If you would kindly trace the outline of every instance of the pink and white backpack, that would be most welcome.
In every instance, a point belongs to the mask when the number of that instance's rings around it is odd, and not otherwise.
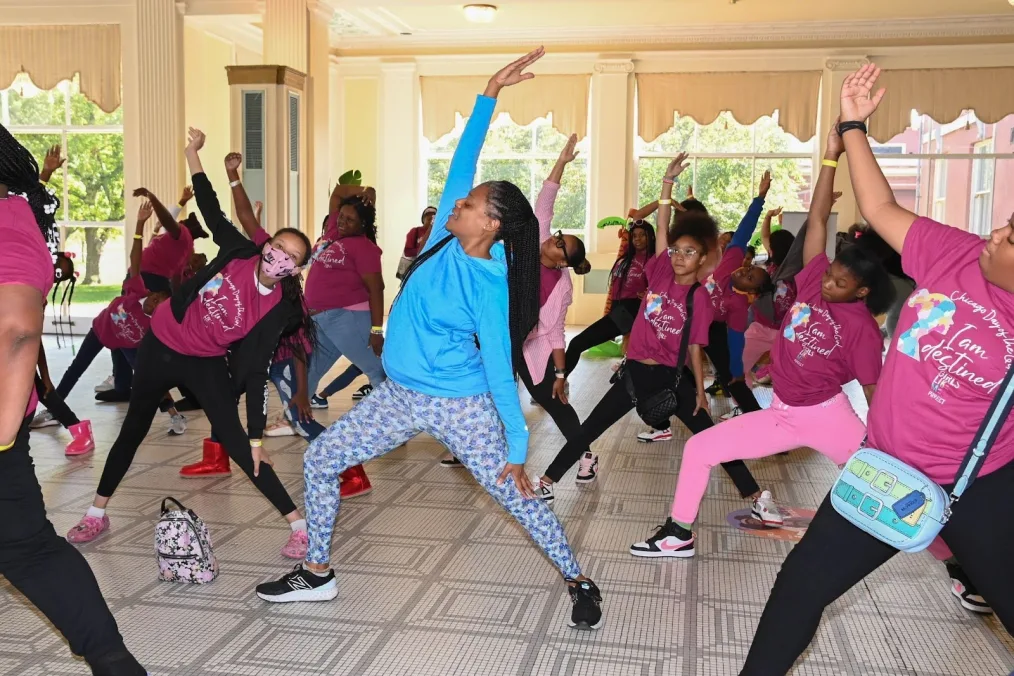
[[[159,571],[159,578],[164,581],[203,584],[213,581],[219,573],[217,560],[213,552],[209,530],[206,525],[193,511],[186,508],[174,498],[168,497],[163,500],[161,507],[161,516],[155,528],[155,550]],[[171,500],[179,509],[169,509],[167,505]]]

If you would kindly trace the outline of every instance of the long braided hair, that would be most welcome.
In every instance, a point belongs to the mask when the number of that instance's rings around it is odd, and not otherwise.
[[[54,218],[61,202],[39,180],[39,168],[37,162],[30,152],[16,140],[4,126],[0,124],[0,183],[7,186],[9,193],[24,197],[29,204],[44,238],[51,253],[55,255],[59,244],[58,230]]]
[[[316,325],[311,316],[305,302],[302,285],[302,274],[283,278],[279,283],[281,289],[283,301],[291,304],[298,309],[298,320],[289,325],[284,332],[279,344],[289,349],[296,359],[308,364],[309,355],[306,350],[307,344],[311,351],[316,350],[318,343]],[[282,234],[294,235],[300,239],[305,246],[307,252],[300,264],[305,267],[312,253],[312,246],[308,237],[298,229],[292,228],[282,228],[276,232],[275,236]]]
[[[623,288],[625,284],[633,262],[638,253],[633,245],[632,235],[635,229],[640,229],[644,231],[647,241],[647,246],[645,250],[650,256],[654,252],[656,243],[654,228],[645,220],[635,220],[629,226],[628,245],[622,258],[615,263],[610,275],[610,282],[619,278],[619,289]]]
[[[522,349],[525,340],[538,321],[540,273],[540,247],[539,224],[529,201],[518,187],[507,181],[487,181],[486,216],[499,220],[501,224],[495,239],[504,243],[507,270],[509,319],[514,375],[517,376],[517,366],[523,358]],[[454,239],[454,235],[448,235],[423,253],[416,257],[406,272],[399,294],[403,291],[414,271]]]

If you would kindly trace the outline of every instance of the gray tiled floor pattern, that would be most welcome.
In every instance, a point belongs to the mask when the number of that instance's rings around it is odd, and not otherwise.
[[[602,458],[602,478],[588,489],[574,486],[572,471],[558,488],[557,509],[587,574],[596,580],[605,594],[606,625],[596,633],[577,633],[565,626],[570,605],[553,567],[463,471],[440,468],[441,447],[426,437],[366,465],[375,487],[372,494],[344,503],[333,550],[342,592],[336,602],[278,607],[261,602],[251,593],[255,584],[283,573],[290,564],[278,554],[289,529],[241,473],[229,478],[189,481],[177,477],[177,467],[196,458],[209,425],[203,417],[191,414],[190,431],[181,438],[167,438],[165,420],[160,417],[110,506],[112,532],[83,548],[131,648],[156,675],[225,676],[565,674],[571,675],[726,676],[738,673],[770,586],[791,544],[752,536],[726,525],[726,514],[745,506],[726,477],[716,472],[703,507],[697,558],[658,563],[633,559],[624,550],[663,519],[670,502],[684,438],[647,447],[633,441],[641,423],[630,415],[595,445]],[[950,595],[944,569],[927,554],[899,556],[835,604],[794,674],[828,676],[843,674],[1002,675],[1014,670],[1014,642],[995,621],[965,613]],[[33,433],[33,452],[53,523],[63,533],[79,519],[92,497],[105,455],[117,432],[126,406],[95,405],[90,388],[107,374],[108,358],[103,354],[81,382],[70,404],[94,423],[99,450],[94,456],[68,461],[61,452],[67,433],[54,427]],[[167,494],[179,498],[209,522],[223,573],[211,586],[191,587],[157,582],[151,537],[160,499]],[[88,673],[44,620],[0,579],[0,675],[39,676]],[[751,464],[759,480],[787,504],[812,509],[827,491],[835,470],[822,456],[803,450]],[[587,360],[573,377],[572,392],[579,413],[586,416],[606,387],[608,362]],[[538,409],[527,411],[533,435],[530,469],[541,472],[563,441],[551,420]],[[280,473],[298,503],[302,500],[301,441],[289,438],[267,442]],[[71,356],[47,339],[54,376],[62,372]],[[351,404],[348,391],[336,397],[322,419],[331,420]]]

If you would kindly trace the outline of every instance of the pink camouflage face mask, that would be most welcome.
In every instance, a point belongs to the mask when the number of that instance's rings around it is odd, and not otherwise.
[[[262,260],[261,271],[267,276],[274,279],[282,279],[295,273],[297,267],[288,254],[281,250],[275,249],[269,241],[264,244],[261,255]]]

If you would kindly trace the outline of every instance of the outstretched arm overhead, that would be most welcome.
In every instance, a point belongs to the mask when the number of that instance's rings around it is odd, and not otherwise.
[[[180,227],[174,216],[170,212],[160,201],[155,195],[145,188],[141,187],[134,190],[133,195],[136,197],[142,197],[148,200],[160,224],[173,239],[178,239],[180,235]]]
[[[534,211],[540,225],[540,242],[549,237],[554,213],[555,202],[558,195],[564,171],[567,165],[574,161],[579,153],[576,149],[577,135],[572,134],[557,160],[551,172],[544,183],[536,201]]]
[[[251,203],[240,178],[239,169],[242,163],[242,156],[239,152],[228,153],[224,160],[227,176],[230,182],[236,215],[244,231],[252,241],[257,232],[261,228],[259,216]]]
[[[675,183],[681,173],[688,168],[688,153],[682,152],[673,159],[667,167],[663,181],[661,195],[658,201],[658,208],[656,234],[656,255],[667,251],[669,244],[668,239],[670,222],[672,210],[672,194]]]
[[[813,195],[806,225],[803,253],[803,264],[807,265],[812,260],[826,250],[827,242],[827,225],[834,200],[833,187],[837,163],[844,150],[842,139],[838,134],[836,123],[829,133],[825,153]]]

